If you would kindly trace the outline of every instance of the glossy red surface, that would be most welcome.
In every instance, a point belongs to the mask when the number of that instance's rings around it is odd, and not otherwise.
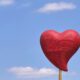
[[[53,64],[58,68],[61,70],[65,71],[69,70],[67,68],[67,64],[71,57],[72,57],[79,47],[79,35],[76,31],[72,30],[67,30],[61,33],[57,32],[53,30],[49,30],[44,32],[43,32],[40,38],[40,41],[41,47],[45,55],[49,60],[52,64]]]

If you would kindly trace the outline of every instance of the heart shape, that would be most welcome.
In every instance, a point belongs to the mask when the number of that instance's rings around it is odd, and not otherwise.
[[[40,38],[40,41],[41,47],[45,55],[50,61],[50,62],[60,69],[60,70],[67,71],[68,71],[67,66],[67,64],[70,59],[75,53],[79,47],[79,36],[78,32],[77,32],[73,30],[67,30],[61,33],[58,32],[53,30],[49,30],[44,32],[43,32]]]

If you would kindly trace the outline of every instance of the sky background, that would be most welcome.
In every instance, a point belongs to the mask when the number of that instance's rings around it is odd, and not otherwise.
[[[77,31],[80,32],[80,1],[78,0],[0,0],[0,80],[58,80],[58,74],[57,76],[58,69],[50,63],[44,55],[41,49],[39,39],[40,41],[40,36],[43,31],[50,29],[56,30],[62,32],[68,29],[72,29]],[[71,59],[68,64],[68,69],[69,71],[65,73],[63,73],[63,80],[79,80],[80,78],[80,48],[76,53]]]

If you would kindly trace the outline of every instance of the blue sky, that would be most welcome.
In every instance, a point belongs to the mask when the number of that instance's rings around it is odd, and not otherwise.
[[[39,41],[41,33],[46,30],[51,29],[59,31],[63,31],[62,32],[68,29],[73,29],[79,32],[80,32],[80,1],[78,0],[0,0],[0,80],[40,80],[57,80],[58,76],[57,73],[58,69],[50,63],[44,55],[40,47],[40,45]],[[69,71],[67,73],[63,73],[63,80],[79,80],[80,78],[80,48],[69,62],[68,67]],[[29,69],[30,73],[31,74],[27,74]],[[43,75],[43,71],[45,72]],[[57,5],[54,5],[55,4]]]

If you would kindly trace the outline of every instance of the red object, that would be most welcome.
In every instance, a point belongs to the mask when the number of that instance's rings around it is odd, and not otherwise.
[[[44,32],[43,32],[40,39],[40,43],[43,51],[45,55],[51,62],[53,64],[61,70],[65,71],[69,70],[67,68],[67,64],[71,57],[72,57],[79,47],[79,35],[76,31],[72,30],[67,30],[62,33],[57,32],[53,30],[49,30]]]

